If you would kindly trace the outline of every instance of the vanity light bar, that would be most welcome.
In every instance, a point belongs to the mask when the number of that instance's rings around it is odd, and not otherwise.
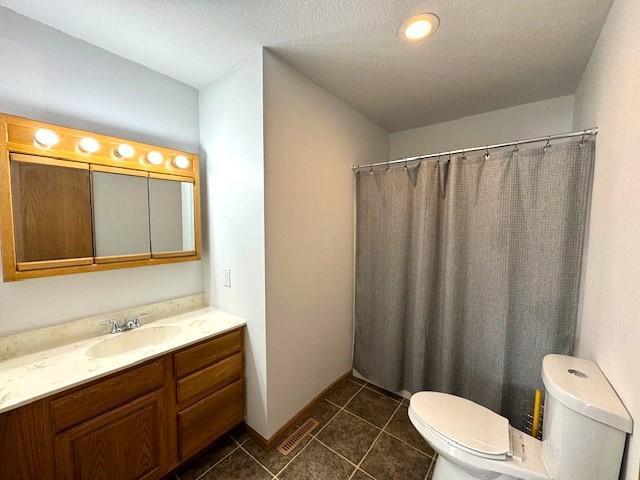
[[[60,140],[59,135],[52,130],[48,129],[38,129],[35,133],[34,138],[35,144],[42,148],[49,148],[57,144]],[[92,154],[100,150],[101,146],[98,140],[92,137],[83,137],[79,142],[77,147],[80,152],[86,154]],[[117,146],[113,151],[114,157],[121,159],[129,159],[135,156],[135,149],[131,145],[123,143]],[[173,167],[183,170],[189,169],[191,165],[190,159],[184,155],[176,155],[172,161]],[[164,155],[156,150],[146,153],[146,161],[153,165],[162,165],[164,161]]]

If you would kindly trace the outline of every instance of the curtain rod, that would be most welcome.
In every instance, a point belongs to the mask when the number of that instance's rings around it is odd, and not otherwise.
[[[380,166],[388,166],[400,163],[405,163],[416,161],[420,161],[432,158],[457,154],[465,154],[470,152],[483,151],[487,151],[490,149],[494,149],[546,141],[548,143],[553,140],[582,136],[583,138],[587,136],[597,135],[599,129],[596,127],[580,131],[546,136],[498,144],[482,146],[448,151],[404,158],[383,162],[359,165],[353,165],[352,170],[357,173],[361,169],[366,168],[371,169]]]

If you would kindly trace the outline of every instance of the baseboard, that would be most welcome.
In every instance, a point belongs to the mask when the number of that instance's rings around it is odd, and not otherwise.
[[[352,370],[350,369],[327,387],[302,409],[296,414],[284,425],[274,433],[271,437],[267,439],[251,428],[250,426],[246,425],[246,433],[263,448],[270,449],[279,443],[292,426],[308,413],[315,403],[323,397],[335,386],[352,375]]]

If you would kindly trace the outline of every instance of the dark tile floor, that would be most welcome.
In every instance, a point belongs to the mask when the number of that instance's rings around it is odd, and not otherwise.
[[[350,378],[340,383],[312,407],[308,416],[315,418],[320,424],[297,448],[286,457],[274,449],[266,450],[246,435],[240,427],[218,441],[214,445],[175,474],[175,478],[181,480],[417,480],[430,480],[435,456],[433,451],[411,424],[407,412],[408,401],[355,378]]]

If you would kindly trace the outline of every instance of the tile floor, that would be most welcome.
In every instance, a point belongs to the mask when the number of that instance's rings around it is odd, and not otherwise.
[[[312,407],[307,417],[301,419],[300,424],[311,416],[321,423],[286,457],[275,449],[266,450],[246,435],[240,427],[218,441],[214,445],[175,474],[177,480],[423,480],[430,479],[435,456],[432,450],[411,424],[407,414],[408,401],[355,378],[348,378],[335,387]]]

